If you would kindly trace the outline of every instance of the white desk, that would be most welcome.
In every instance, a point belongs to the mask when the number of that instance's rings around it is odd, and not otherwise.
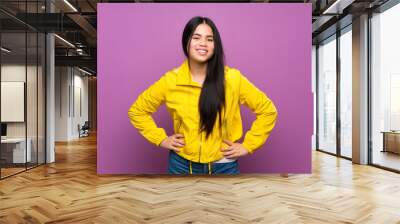
[[[32,142],[30,138],[27,138],[27,146],[26,155],[25,152],[25,138],[7,138],[5,139],[1,139],[2,148],[2,152],[7,150],[11,150],[7,147],[13,147],[12,150],[12,163],[20,163],[31,162],[31,148]],[[24,160],[27,158],[27,161]],[[6,147],[5,149],[3,148]]]

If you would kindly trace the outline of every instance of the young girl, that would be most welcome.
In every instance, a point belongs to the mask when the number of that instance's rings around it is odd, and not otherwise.
[[[141,94],[129,109],[128,114],[131,122],[147,140],[156,145],[169,150],[169,174],[239,174],[237,159],[251,153],[264,144],[275,124],[277,116],[277,111],[272,101],[236,69],[224,65],[224,55],[220,35],[213,21],[205,17],[194,17],[186,25],[183,32],[182,41],[183,50],[187,58],[180,67],[170,70]],[[151,116],[163,102],[167,108],[173,120],[174,134],[168,136],[163,128],[158,127]],[[242,137],[242,124],[240,112],[240,104],[244,104],[256,114],[256,119],[246,134],[242,143],[235,142]]]

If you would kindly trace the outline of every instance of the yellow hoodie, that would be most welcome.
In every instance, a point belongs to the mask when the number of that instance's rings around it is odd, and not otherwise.
[[[170,70],[157,81],[142,93],[131,106],[128,113],[131,122],[146,139],[155,145],[159,146],[164,139],[168,137],[164,129],[157,126],[151,115],[155,112],[162,103],[166,104],[167,109],[173,120],[174,133],[183,134],[184,138],[185,146],[180,148],[179,155],[191,161],[205,163],[216,161],[223,158],[223,153],[219,150],[228,146],[222,142],[224,138],[234,143],[242,137],[242,123],[240,111],[240,104],[243,104],[250,108],[255,114],[256,118],[250,129],[245,135],[242,145],[251,153],[264,144],[275,124],[277,116],[277,111],[272,101],[261,91],[236,69],[225,66],[225,92],[226,96],[225,108],[222,112],[222,127],[220,132],[220,125],[217,117],[213,131],[207,139],[205,137],[205,132],[199,132],[199,124],[200,118],[198,108],[198,102],[202,86],[198,83],[192,80],[187,60],[186,59],[180,67]]]

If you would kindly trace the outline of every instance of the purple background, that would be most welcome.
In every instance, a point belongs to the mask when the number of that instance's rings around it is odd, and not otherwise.
[[[278,119],[275,127],[265,145],[257,150],[254,154],[240,159],[240,173],[311,173],[311,140],[313,124],[313,107],[311,87],[311,4],[263,4],[259,3],[239,4],[198,3],[194,4],[113,4],[98,4],[98,139],[97,170],[99,174],[123,174],[166,173],[168,156],[167,150],[154,146],[142,137],[129,121],[127,111],[138,95],[169,70],[180,65],[185,58],[181,46],[181,37],[184,26],[189,19],[198,15],[210,17],[214,21],[220,32],[225,52],[227,65],[238,69],[252,82],[272,99],[278,110]],[[172,134],[172,122],[163,104],[153,116],[159,126],[165,128],[168,135]],[[243,136],[250,126],[255,117],[248,108],[242,106]]]

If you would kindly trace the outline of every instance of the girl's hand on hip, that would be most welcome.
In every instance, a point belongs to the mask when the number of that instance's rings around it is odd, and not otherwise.
[[[228,140],[224,139],[223,142],[229,145],[228,146],[228,147],[224,149],[221,149],[225,158],[231,159],[235,159],[239,157],[247,155],[250,152],[240,143],[234,143]]]
[[[168,137],[169,138],[164,139],[160,145],[160,147],[167,148],[165,149],[173,150],[178,153],[181,150],[177,147],[182,147],[185,145],[184,140],[184,136],[181,134],[174,134]]]

